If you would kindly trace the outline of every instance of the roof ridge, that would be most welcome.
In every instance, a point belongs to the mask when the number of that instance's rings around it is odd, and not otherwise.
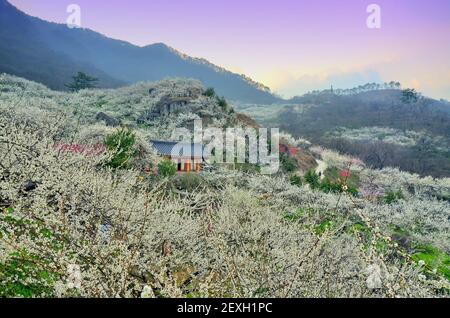
[[[174,155],[174,151],[178,153],[177,156],[183,156],[186,151],[186,154],[192,157],[204,157],[205,147],[202,143],[183,142],[171,141],[159,141],[153,140],[149,141],[152,143],[154,148],[156,149],[158,153],[165,155]],[[178,148],[175,147],[180,147]]]
[[[172,141],[156,140],[150,140],[150,142],[155,143],[155,142],[160,143],[165,143],[182,144],[204,144],[201,142],[192,142],[176,141]]]

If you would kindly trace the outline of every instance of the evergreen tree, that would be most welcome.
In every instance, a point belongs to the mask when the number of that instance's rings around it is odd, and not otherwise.
[[[77,92],[83,89],[95,88],[95,84],[98,80],[99,79],[90,76],[82,72],[77,72],[79,73],[71,78],[73,78],[73,82],[65,85],[69,90],[73,92]]]
[[[402,91],[402,101],[405,103],[416,103],[420,98],[420,94],[414,89],[406,89]]]

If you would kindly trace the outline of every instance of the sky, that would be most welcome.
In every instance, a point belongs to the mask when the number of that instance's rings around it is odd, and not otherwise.
[[[416,88],[430,97],[450,99],[450,0],[218,0],[8,0],[14,5],[26,13],[53,22],[66,23],[68,17],[67,8],[69,4],[77,4],[81,9],[81,26],[97,31],[109,37],[124,40],[140,46],[161,42],[191,56],[205,58],[211,62],[237,73],[244,74],[268,86],[283,97],[298,95],[314,89],[326,89],[332,85],[336,88],[349,88],[369,82],[399,81],[406,87]],[[380,9],[380,28],[368,28],[367,20],[373,12],[366,12],[370,4],[376,4]]]

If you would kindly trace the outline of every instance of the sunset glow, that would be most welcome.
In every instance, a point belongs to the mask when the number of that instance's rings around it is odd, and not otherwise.
[[[243,73],[267,85],[276,92],[286,97],[303,93],[309,90],[326,88],[331,86],[346,88],[368,82],[399,81],[404,85],[419,89],[425,94],[437,98],[450,98],[450,2],[446,0],[423,1],[419,0],[376,0],[381,9],[381,29],[369,29],[366,24],[368,14],[366,10],[371,1],[363,0],[347,0],[343,6],[342,2],[327,0],[312,1],[300,0],[250,0],[246,1],[232,0],[154,0],[150,1],[132,0],[127,1],[79,0],[9,0],[12,4],[29,14],[51,21],[65,23],[68,15],[66,9],[68,5],[75,2],[81,7],[82,25],[111,37],[124,40],[142,46],[158,42],[163,42],[188,55],[205,58],[234,72]]]

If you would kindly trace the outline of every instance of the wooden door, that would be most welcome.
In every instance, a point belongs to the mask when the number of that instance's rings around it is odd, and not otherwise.
[[[185,161],[184,166],[185,166],[185,170],[186,172],[190,172],[191,170],[191,162],[189,161]]]

